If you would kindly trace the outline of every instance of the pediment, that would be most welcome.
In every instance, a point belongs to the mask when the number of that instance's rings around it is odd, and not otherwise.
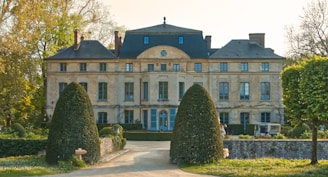
[[[139,55],[138,54],[137,59],[190,59],[190,56],[188,55],[183,51],[175,47],[163,45],[159,46],[156,46],[148,49],[144,51]]]

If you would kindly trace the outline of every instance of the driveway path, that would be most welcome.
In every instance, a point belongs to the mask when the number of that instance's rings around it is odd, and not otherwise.
[[[170,141],[128,141],[126,147],[125,146],[126,152],[110,160],[103,162],[97,164],[71,173],[66,174],[52,175],[47,177],[186,177],[209,176],[207,175],[198,175],[185,172],[181,170],[175,165],[169,163],[169,151]]]

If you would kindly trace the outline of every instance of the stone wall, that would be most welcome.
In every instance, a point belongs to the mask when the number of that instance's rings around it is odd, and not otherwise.
[[[291,159],[311,159],[312,141],[310,140],[224,140],[224,147],[229,149],[229,158],[250,158],[269,157],[273,157]],[[318,143],[318,150],[317,152],[319,160],[324,159],[328,159],[328,140],[319,140]]]
[[[113,148],[112,139],[110,138],[101,138],[100,141],[101,141],[100,148],[100,156],[103,157],[103,156],[112,152],[113,152]]]

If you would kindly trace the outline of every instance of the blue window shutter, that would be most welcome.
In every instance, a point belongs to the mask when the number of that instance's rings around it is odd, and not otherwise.
[[[176,108],[170,108],[170,126],[169,130],[173,130],[174,125],[175,121],[176,113]]]
[[[151,118],[151,128],[150,126],[151,130],[156,130],[157,126],[156,128],[156,117],[157,111],[158,110],[154,109],[149,110],[151,111],[151,116],[150,114]]]

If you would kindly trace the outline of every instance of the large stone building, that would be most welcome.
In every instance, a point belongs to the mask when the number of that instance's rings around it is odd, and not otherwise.
[[[178,27],[163,23],[163,24],[139,29],[126,31],[123,44],[119,35],[115,31],[115,50],[107,50],[102,44],[94,40],[84,40],[79,35],[78,31],[74,32],[75,38],[73,46],[62,50],[47,59],[47,114],[51,118],[61,91],[71,82],[78,82],[85,88],[91,100],[97,123],[132,123],[141,122],[145,129],[169,131],[173,129],[174,122],[177,109],[185,91],[193,84],[200,84],[206,88],[214,101],[222,123],[228,124],[243,124],[263,122],[283,122],[283,111],[281,81],[279,77],[283,66],[284,58],[275,54],[271,48],[265,48],[265,37],[264,33],[249,34],[249,39],[241,40],[232,40],[222,48],[216,49],[211,48],[211,36],[203,36],[202,31]]]

